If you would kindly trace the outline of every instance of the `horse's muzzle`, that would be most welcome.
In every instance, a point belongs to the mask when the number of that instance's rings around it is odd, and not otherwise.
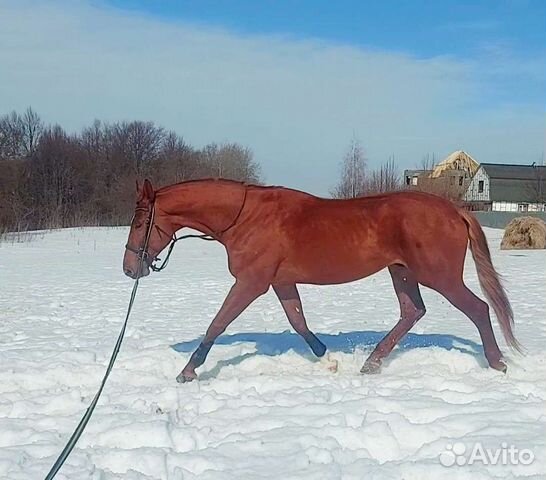
[[[134,270],[130,267],[125,267],[124,270],[125,275],[135,280],[139,278],[145,277],[149,275],[150,271],[149,266],[145,264],[141,266],[139,265],[136,271]]]

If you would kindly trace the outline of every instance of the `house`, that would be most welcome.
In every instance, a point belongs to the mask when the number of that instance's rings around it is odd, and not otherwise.
[[[404,174],[407,188],[431,192],[464,202],[466,207],[472,210],[520,212],[546,212],[546,167],[535,165],[514,165],[487,163],[479,163],[466,152],[459,150],[451,154],[431,170],[406,170]]]
[[[441,162],[431,169],[411,170],[406,170],[404,173],[406,188],[419,190],[434,193],[456,200],[461,198],[464,194],[480,165],[476,160],[464,151],[460,150],[452,153]]]
[[[517,165],[482,163],[472,179],[468,188],[465,193],[464,198],[470,208],[477,210],[505,211],[514,212],[541,212],[546,211],[546,167],[534,165]]]

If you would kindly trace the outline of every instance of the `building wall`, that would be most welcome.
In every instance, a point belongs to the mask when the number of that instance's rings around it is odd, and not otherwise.
[[[465,194],[464,200],[471,202],[473,201],[488,202],[490,198],[490,184],[488,175],[482,167],[480,167],[472,179]],[[483,191],[481,192],[479,191],[480,181],[483,181]]]
[[[544,212],[544,204],[540,203],[532,203],[522,202],[518,203],[514,202],[494,201],[496,202],[492,202],[492,211],[505,212],[518,212],[522,213],[529,212]]]
[[[492,202],[492,211],[505,212],[518,212],[518,204],[516,203],[500,201],[495,201],[497,202]]]

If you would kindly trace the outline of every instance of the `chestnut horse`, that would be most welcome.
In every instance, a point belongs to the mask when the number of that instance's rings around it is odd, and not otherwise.
[[[481,289],[495,313],[507,343],[517,349],[521,348],[513,334],[513,315],[510,304],[492,264],[486,238],[477,220],[469,213],[458,208],[446,199],[420,192],[401,192],[344,200],[319,198],[297,190],[274,186],[256,186],[228,180],[207,179],[185,182],[155,190],[147,179],[137,191],[138,198],[123,263],[123,272],[134,279],[148,275],[150,267],[160,252],[168,245],[176,231],[184,227],[190,227],[210,236],[224,245],[227,252],[229,269],[235,281],[199,346],[177,378],[180,383],[197,378],[195,369],[203,364],[215,340],[247,306],[272,286],[292,326],[306,341],[315,355],[322,358],[327,348],[307,326],[296,284],[339,284],[367,277],[388,267],[401,310],[399,322],[379,343],[364,363],[361,373],[375,373],[395,346],[426,312],[419,288],[421,284],[437,291],[472,320],[479,332],[487,361],[493,369],[507,371],[492,329],[488,305],[467,288],[463,280],[463,268],[468,242],[476,265]]]

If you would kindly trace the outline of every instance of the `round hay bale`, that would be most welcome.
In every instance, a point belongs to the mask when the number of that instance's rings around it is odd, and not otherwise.
[[[504,235],[501,244],[501,249],[507,250],[510,249],[546,249],[546,222],[537,217],[526,216],[514,218],[506,227]]]

